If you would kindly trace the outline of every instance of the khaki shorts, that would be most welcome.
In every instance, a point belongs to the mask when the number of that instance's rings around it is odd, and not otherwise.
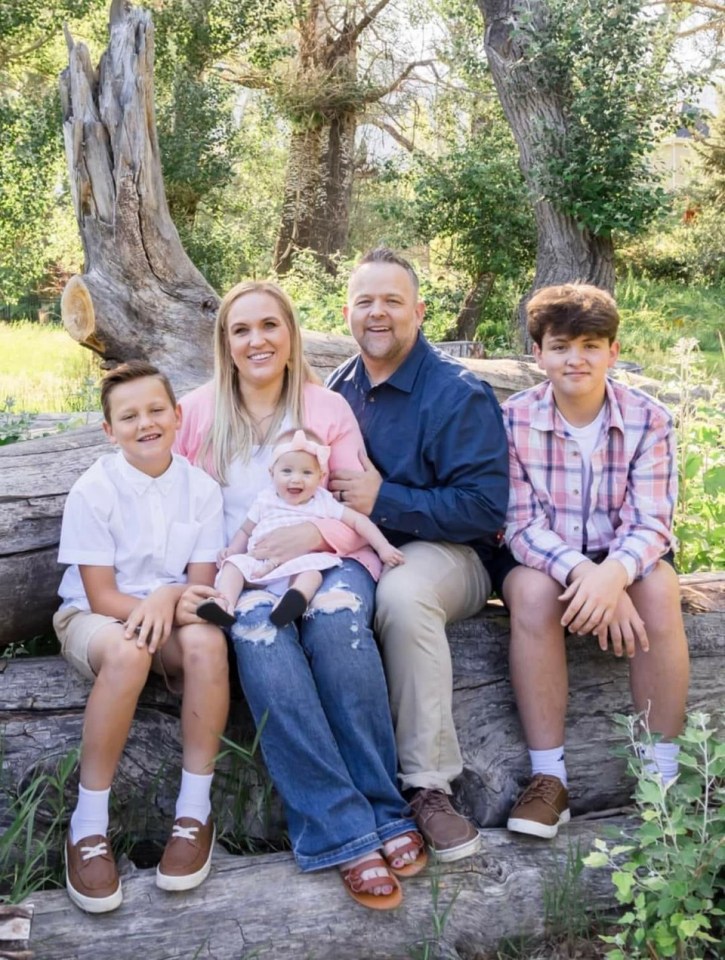
[[[53,626],[61,647],[61,654],[75,670],[85,678],[92,681],[97,678],[89,662],[89,648],[91,640],[99,630],[111,624],[123,624],[118,619],[72,607],[68,607],[57,611],[53,618]],[[152,670],[161,675],[168,690],[178,697],[183,691],[183,677],[175,675],[171,676],[167,674],[160,651],[156,651],[152,661]]]
[[[115,618],[79,609],[71,606],[57,611],[53,618],[53,626],[61,646],[61,654],[77,672],[87,679],[92,680],[96,678],[89,661],[89,648],[91,640],[98,631],[108,625],[121,622]]]

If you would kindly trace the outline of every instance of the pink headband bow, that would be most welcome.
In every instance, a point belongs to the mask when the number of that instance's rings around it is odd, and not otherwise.
[[[327,472],[331,448],[325,445],[319,444],[307,438],[303,430],[299,429],[294,434],[291,440],[282,443],[275,446],[273,451],[272,466],[283,455],[290,452],[305,452],[310,454],[317,459],[323,474]]]

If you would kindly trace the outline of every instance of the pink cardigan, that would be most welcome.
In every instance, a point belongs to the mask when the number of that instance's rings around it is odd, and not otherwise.
[[[304,426],[318,434],[327,446],[331,446],[330,469],[362,469],[358,453],[365,450],[359,427],[350,406],[342,396],[316,384],[307,383],[304,388]],[[214,413],[214,383],[208,382],[185,396],[180,402],[182,409],[182,422],[176,438],[175,451],[185,456],[191,463],[204,468],[197,460],[202,443],[210,428]],[[317,526],[332,552],[355,559],[364,565],[375,579],[379,577],[383,565],[377,555],[353,530],[339,520],[311,520]]]

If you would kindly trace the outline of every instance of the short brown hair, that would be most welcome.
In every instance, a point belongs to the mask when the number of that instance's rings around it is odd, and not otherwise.
[[[365,253],[358,261],[355,265],[350,275],[351,280],[359,268],[366,264],[375,263],[391,264],[396,265],[404,269],[408,274],[412,282],[416,297],[418,296],[419,288],[419,279],[415,270],[409,261],[391,249],[386,247],[378,247]]]
[[[177,403],[174,392],[169,380],[157,367],[143,360],[133,360],[120,365],[109,372],[102,379],[100,391],[100,398],[104,419],[110,426],[111,422],[111,413],[110,396],[114,389],[120,385],[142,378],[151,377],[158,379],[163,385],[173,406],[176,407]]]
[[[552,335],[573,338],[588,334],[607,338],[611,345],[616,338],[620,318],[615,300],[609,293],[593,285],[582,283],[568,283],[545,287],[535,292],[526,305],[528,331],[533,341],[541,348],[544,335],[548,332]]]

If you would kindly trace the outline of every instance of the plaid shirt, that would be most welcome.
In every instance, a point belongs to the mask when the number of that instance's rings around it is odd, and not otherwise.
[[[572,569],[589,555],[602,551],[624,564],[629,583],[646,575],[666,552],[675,547],[672,525],[677,492],[677,479],[674,430],[671,416],[665,408],[643,392],[607,379],[604,421],[591,460],[591,489],[589,517],[583,517],[582,463],[578,443],[571,437],[556,407],[550,381],[511,396],[503,405],[504,421],[509,443],[510,491],[505,540],[518,562],[543,571],[565,585]]]

